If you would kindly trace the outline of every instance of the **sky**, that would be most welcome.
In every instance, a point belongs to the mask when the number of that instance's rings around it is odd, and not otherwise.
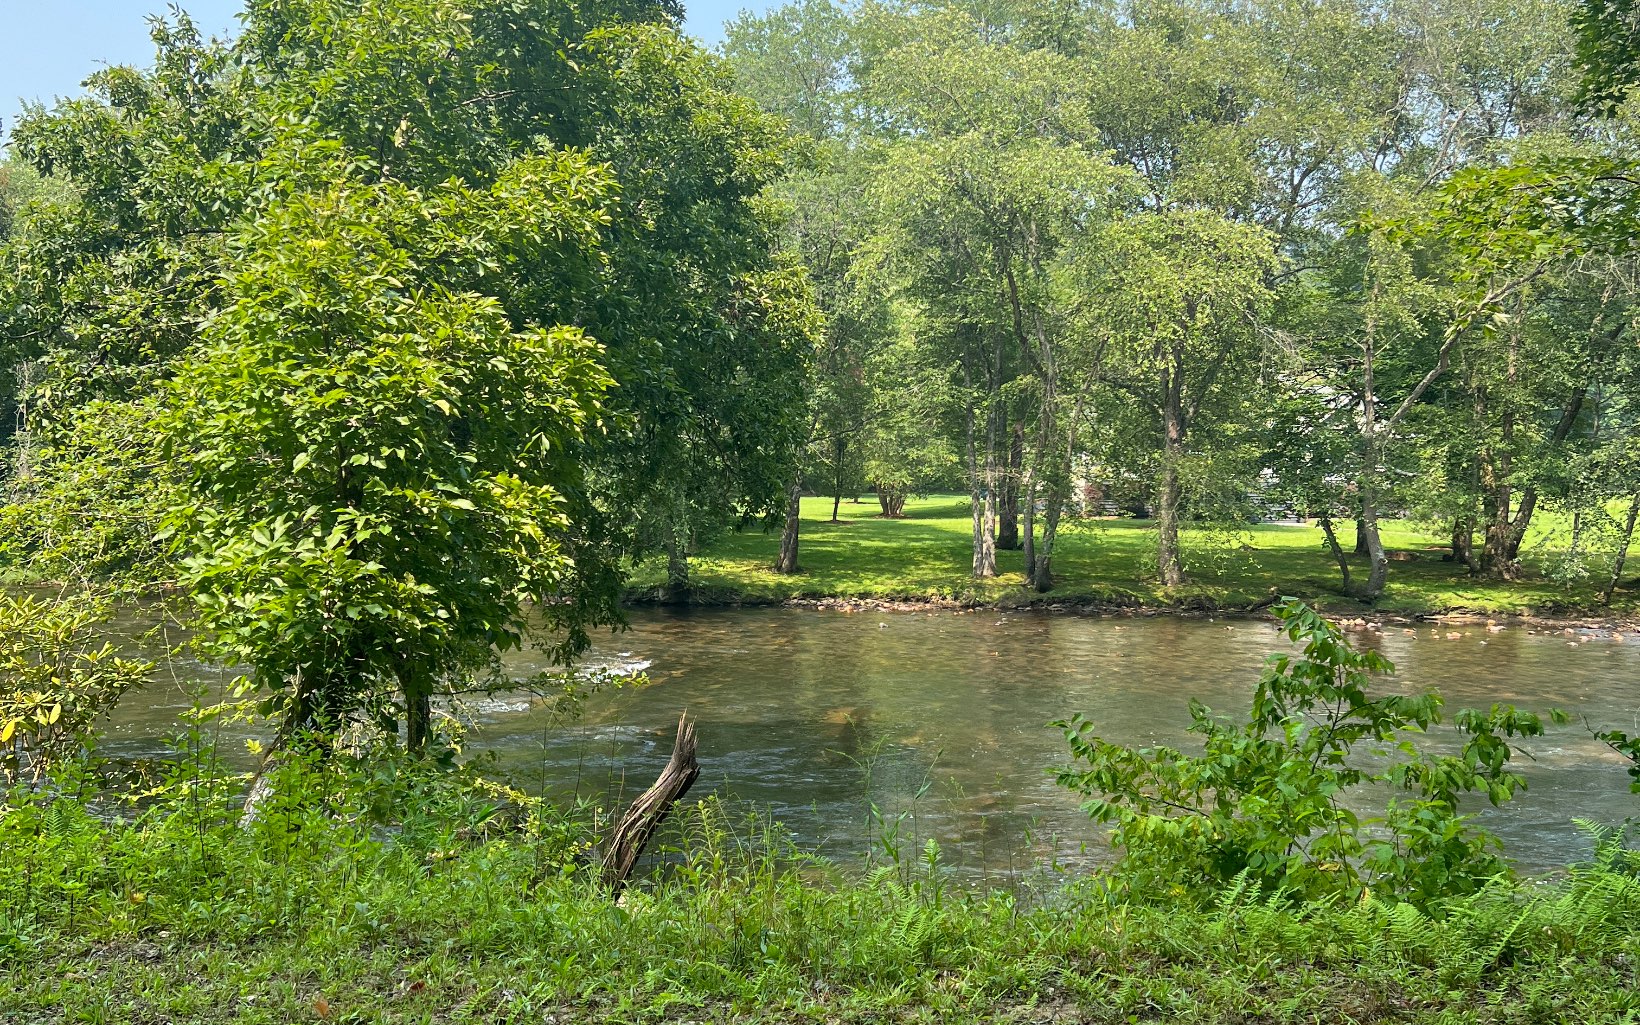
[[[145,17],[167,7],[169,0],[0,0],[0,140],[25,102],[78,95],[81,81],[100,67],[112,64],[148,65],[153,57]],[[686,30],[710,46],[721,40],[723,23],[745,7],[763,8],[768,0],[697,0],[687,4]],[[183,0],[181,5],[207,33],[227,34],[233,32],[243,0]]]

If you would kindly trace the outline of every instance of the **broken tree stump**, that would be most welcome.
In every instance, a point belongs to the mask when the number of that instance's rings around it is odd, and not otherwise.
[[[605,885],[617,894],[623,888],[655,831],[676,803],[686,794],[700,774],[694,725],[685,714],[680,719],[675,745],[668,763],[654,784],[635,800],[612,833],[602,864],[602,878]]]

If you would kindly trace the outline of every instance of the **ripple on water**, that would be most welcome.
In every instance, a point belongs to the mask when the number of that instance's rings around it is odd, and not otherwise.
[[[775,813],[799,844],[842,858],[870,849],[869,810],[922,838],[936,837],[953,863],[979,870],[1055,854],[1074,863],[1109,856],[1074,796],[1054,786],[1049,771],[1067,761],[1063,737],[1046,723],[1081,711],[1112,741],[1189,745],[1187,702],[1196,697],[1225,715],[1243,710],[1266,655],[1283,642],[1268,623],[1181,618],[874,610],[868,617],[829,609],[639,610],[631,612],[631,628],[588,659],[588,667],[627,676],[645,674],[651,685],[607,690],[591,698],[581,722],[556,727],[545,704],[517,693],[492,695],[469,704],[478,720],[469,746],[494,750],[503,769],[558,790],[628,797],[651,779],[668,757],[678,717],[685,709],[697,719],[703,771],[696,795],[720,794],[743,809]],[[1527,869],[1555,867],[1587,853],[1570,819],[1620,820],[1636,811],[1621,759],[1586,734],[1580,720],[1635,732],[1640,646],[1601,637],[1568,647],[1566,633],[1477,627],[1353,630],[1351,637],[1396,661],[1401,673],[1385,687],[1440,689],[1450,709],[1507,701],[1541,710],[1555,705],[1573,713],[1573,724],[1527,746],[1534,760],[1521,761],[1530,789],[1510,808],[1473,810]],[[227,674],[184,659],[166,667],[179,678],[122,707],[110,746],[157,755],[196,685],[219,689]],[[522,678],[550,667],[529,650],[508,654],[507,669]],[[1438,732],[1430,742],[1449,749],[1457,738]]]

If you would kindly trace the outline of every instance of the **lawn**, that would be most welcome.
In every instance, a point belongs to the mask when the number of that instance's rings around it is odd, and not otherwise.
[[[783,575],[773,572],[780,534],[753,528],[713,538],[692,561],[692,578],[702,599],[765,602],[832,597],[982,603],[1069,602],[1166,607],[1232,608],[1253,605],[1275,593],[1300,596],[1334,612],[1364,608],[1342,592],[1338,570],[1314,525],[1260,524],[1229,532],[1221,528],[1185,530],[1186,559],[1192,583],[1168,590],[1155,583],[1153,523],[1134,519],[1068,520],[1062,527],[1054,564],[1057,587],[1045,596],[1024,591],[1021,552],[999,551],[1000,576],[988,581],[971,580],[970,521],[966,496],[932,496],[908,503],[904,519],[883,519],[875,502],[842,505],[840,523],[830,523],[831,499],[809,498],[803,501],[799,575]],[[1470,612],[1495,615],[1601,612],[1594,584],[1573,587],[1539,577],[1508,583],[1480,581],[1440,557],[1445,539],[1412,522],[1392,521],[1385,524],[1384,543],[1396,556],[1379,610],[1410,613]],[[647,563],[633,576],[634,595],[657,594],[662,566]],[[1618,591],[1614,611],[1633,611],[1634,593]],[[1541,526],[1526,548],[1541,553],[1545,535]],[[1367,567],[1364,558],[1356,559],[1353,570],[1364,578]],[[1353,542],[1353,525],[1345,525],[1343,543]]]

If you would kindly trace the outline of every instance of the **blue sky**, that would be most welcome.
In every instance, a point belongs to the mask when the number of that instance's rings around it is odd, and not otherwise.
[[[22,100],[45,100],[78,94],[81,81],[97,68],[109,64],[148,64],[153,54],[144,18],[150,13],[165,8],[169,0],[0,0],[0,133],[1,139],[20,109]],[[688,4],[687,30],[710,45],[719,42],[723,23],[744,7],[763,8],[767,0],[698,0]],[[242,0],[186,0],[181,4],[207,32],[231,33]]]

